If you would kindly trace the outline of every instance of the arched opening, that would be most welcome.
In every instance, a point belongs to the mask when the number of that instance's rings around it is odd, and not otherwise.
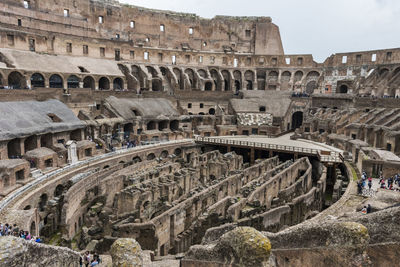
[[[32,88],[44,88],[45,86],[45,81],[43,75],[42,75],[39,73],[34,73],[31,77],[31,84]]]
[[[47,194],[42,194],[39,199],[39,205],[38,203],[39,211],[43,212],[47,203],[48,199],[48,198]]]
[[[208,81],[208,82],[205,83],[205,91],[212,91],[212,83]]]
[[[215,115],[215,109],[214,108],[210,108],[209,111],[210,116],[211,115]]]
[[[54,195],[54,197],[57,197],[61,196],[64,190],[64,186],[60,184],[55,188]]]
[[[169,154],[168,151],[165,150],[161,152],[160,157],[161,158],[163,159],[167,158]]]
[[[137,156],[132,159],[133,163],[137,163],[142,162],[142,159],[138,156]]]
[[[213,80],[215,86],[215,90],[217,91],[221,91],[222,87],[221,80],[220,76],[217,70],[213,69],[211,70],[210,71],[211,77]]]
[[[16,71],[12,72],[11,72],[8,77],[8,84],[9,88],[14,89],[21,89],[26,87],[26,80],[22,74]]]
[[[253,90],[253,82],[249,80],[245,81],[247,82],[246,87],[247,90]]]
[[[160,131],[161,131],[165,129],[168,129],[169,123],[168,121],[160,121],[158,125],[159,132]]]
[[[253,90],[254,76],[254,72],[253,72],[249,70],[245,72],[246,88],[248,90]]]
[[[348,92],[348,86],[344,84],[342,85],[341,85],[339,89],[339,93],[343,94],[347,94]]]
[[[237,94],[239,92],[241,88],[241,85],[239,81],[237,80],[235,80],[235,90]]]
[[[306,93],[310,95],[314,92],[315,89],[317,89],[317,82],[315,81],[311,81],[307,83],[306,88]]]
[[[242,76],[241,72],[236,70],[236,71],[233,72],[234,80],[235,80],[234,85],[235,83],[235,90],[237,94],[242,88],[241,89],[242,83],[242,79],[241,75]]]
[[[170,122],[170,129],[173,131],[178,131],[179,129],[179,122],[178,120],[174,120]]]
[[[43,135],[42,134],[40,141],[41,139],[41,147],[44,147],[51,148],[53,144],[53,137],[51,133]]]
[[[266,71],[264,70],[257,70],[257,78],[258,90],[265,90],[266,84]]]
[[[79,88],[79,78],[77,76],[73,75],[72,75],[68,77],[67,82],[67,87],[70,88]]]
[[[294,78],[294,82],[296,82],[301,81],[301,80],[303,76],[303,72],[302,71],[299,71],[295,72]]]
[[[120,78],[115,78],[113,82],[113,86],[114,90],[123,90],[124,88],[123,84],[123,80]]]
[[[197,85],[197,80],[193,70],[191,69],[186,69],[185,72],[187,75],[189,79],[190,84],[190,88],[193,89],[195,89]]]
[[[260,106],[259,109],[260,112],[265,112],[266,111],[266,107],[264,106]]]
[[[130,133],[134,132],[133,131],[133,123],[128,123],[124,125],[124,129],[125,137],[129,137]]]
[[[37,137],[38,136],[35,135],[31,136],[25,139],[24,143],[25,151],[25,152],[36,149],[37,147]]]
[[[109,90],[110,88],[110,83],[109,79],[105,77],[101,77],[99,80],[99,90]]]
[[[36,235],[36,225],[34,221],[31,223],[30,230],[30,234],[33,235],[31,236]]]
[[[153,79],[152,80],[152,91],[162,91],[162,83],[161,79],[157,78]]]
[[[292,123],[291,125],[293,130],[298,128],[302,125],[303,121],[303,113],[304,112],[298,111],[294,113],[293,112],[292,119]]]
[[[147,123],[147,130],[156,130],[156,122],[155,121],[151,121]]]
[[[49,84],[50,88],[62,88],[64,87],[63,82],[63,80],[60,75],[54,74],[49,78]]]
[[[3,88],[4,86],[3,76],[0,72],[0,88]]]
[[[93,77],[89,76],[88,76],[83,79],[83,87],[85,88],[89,88],[93,90],[95,90],[95,81]]]
[[[81,129],[79,129],[72,131],[70,134],[70,140],[81,141],[82,139],[82,133]]]
[[[182,71],[180,69],[176,68],[174,68],[173,71],[176,77],[179,89],[182,90],[184,90],[184,86],[183,79]]]
[[[155,154],[153,153],[151,153],[147,155],[147,160],[154,160],[155,158]]]
[[[21,151],[20,140],[18,139],[14,139],[10,141],[9,141],[7,145],[8,157],[9,159],[13,159],[21,157]]]
[[[181,156],[182,152],[182,149],[178,148],[177,147],[174,151],[174,154],[177,156]]]

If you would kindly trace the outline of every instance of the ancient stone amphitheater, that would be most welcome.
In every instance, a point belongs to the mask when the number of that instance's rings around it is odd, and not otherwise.
[[[400,48],[335,54],[320,63],[314,61],[312,55],[288,55],[284,53],[278,26],[268,17],[219,17],[204,19],[194,15],[124,5],[112,0],[1,0],[0,6],[0,223],[13,225],[43,239],[44,245],[10,236],[0,236],[0,266],[78,266],[81,251],[91,251],[101,254],[101,266],[227,266],[399,266],[400,224],[400,194],[396,183],[391,190],[378,188],[378,177],[390,178],[400,172]],[[357,182],[364,170],[373,179],[372,189],[357,193]],[[367,204],[372,206],[367,215],[359,211]]]

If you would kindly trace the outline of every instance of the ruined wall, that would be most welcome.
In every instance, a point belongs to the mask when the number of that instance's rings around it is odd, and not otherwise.
[[[30,266],[36,266],[75,267],[79,267],[79,253],[78,253],[67,248],[51,246],[23,240],[22,238],[8,237],[0,237],[0,248],[1,252],[0,261],[2,265],[12,267],[29,265]]]

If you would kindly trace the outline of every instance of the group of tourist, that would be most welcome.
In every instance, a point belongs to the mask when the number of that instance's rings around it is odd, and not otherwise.
[[[381,176],[379,181],[380,187],[380,188],[392,190],[400,191],[400,175],[398,174],[394,175],[396,176],[392,176],[387,179],[387,186],[385,179]],[[395,186],[396,185],[399,187],[395,188]]]
[[[7,223],[3,225],[4,224],[0,223],[0,236],[12,236],[21,238],[26,240],[29,241],[40,243],[42,242],[42,241],[39,236],[32,236],[28,231],[20,230],[18,226],[16,224],[12,225]]]
[[[80,255],[79,263],[80,267],[85,266],[85,267],[94,266],[98,266],[101,261],[100,257],[98,254],[94,253],[91,254],[89,251],[87,251]]]
[[[357,185],[358,189],[358,194],[362,194],[362,190],[368,185],[369,190],[371,190],[373,181],[372,182],[372,178],[370,177],[367,178],[367,174],[364,170],[361,176],[361,180],[359,181]]]
[[[391,190],[400,191],[400,174],[397,174],[386,179],[383,176],[381,171],[379,179],[379,188]],[[371,177],[368,177],[366,172],[364,170],[361,176],[361,180],[357,183],[358,190],[358,194],[362,194],[364,189],[367,185],[370,191],[371,190],[373,181]]]

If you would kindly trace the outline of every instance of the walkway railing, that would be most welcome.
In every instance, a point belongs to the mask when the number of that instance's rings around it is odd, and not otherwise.
[[[181,140],[177,140],[161,142],[155,144],[136,146],[137,147],[119,149],[112,152],[92,157],[85,160],[74,163],[58,169],[51,172],[43,175],[39,177],[33,181],[16,190],[12,192],[0,201],[0,212],[8,205],[24,193],[30,190],[40,183],[45,182],[55,177],[64,172],[75,169],[75,168],[90,164],[90,163],[102,160],[102,159],[111,158],[117,155],[139,151],[143,149],[152,148],[165,145],[176,144],[181,143],[185,143],[193,140],[189,139],[185,139]]]
[[[285,152],[294,152],[298,153],[318,156],[321,162],[343,162],[343,156],[339,152],[331,151],[327,151],[315,149],[300,147],[284,145],[276,144],[271,144],[259,142],[245,141],[239,140],[227,139],[215,137],[204,137],[199,136],[195,137],[195,142],[210,144],[218,144],[239,146],[246,147],[262,149],[271,150],[277,150]]]

